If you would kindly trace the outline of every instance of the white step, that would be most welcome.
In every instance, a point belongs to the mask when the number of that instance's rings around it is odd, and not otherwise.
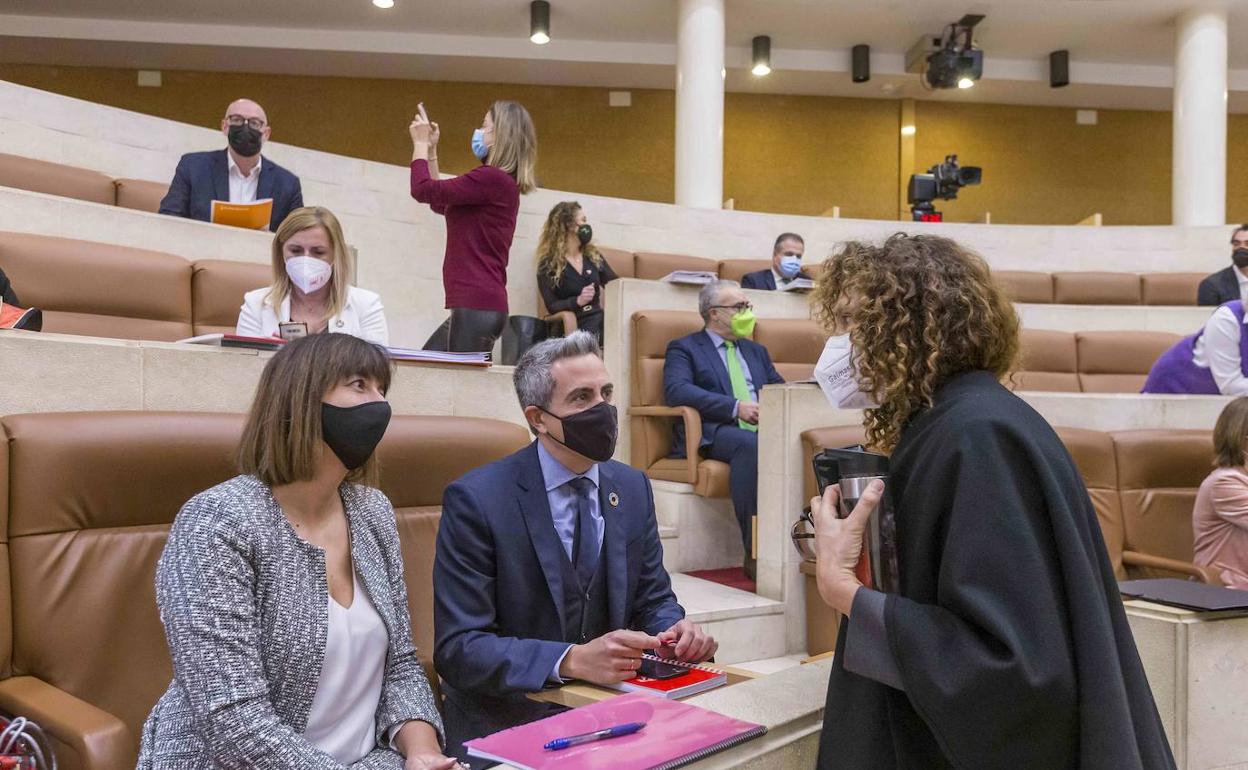
[[[673,573],[671,577],[673,589],[688,618],[701,626],[719,642],[719,650],[716,656],[716,663],[728,665],[740,662],[781,657],[786,655],[786,632],[783,603],[751,593],[681,573]]]
[[[691,571],[741,566],[743,559],[740,532],[730,502],[725,499],[709,499],[695,495],[690,484],[662,481],[653,481],[656,516],[661,529],[666,526],[676,529],[677,536],[663,542],[665,553],[664,563],[670,571]]]

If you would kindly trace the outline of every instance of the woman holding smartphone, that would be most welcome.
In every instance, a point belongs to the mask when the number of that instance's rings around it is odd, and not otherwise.
[[[535,190],[536,138],[532,120],[522,104],[501,100],[492,104],[471,139],[472,151],[482,164],[468,172],[450,179],[440,180],[437,157],[440,128],[429,120],[422,103],[409,129],[414,148],[411,169],[411,196],[446,218],[447,232],[443,271],[445,301],[451,315],[426,342],[425,349],[490,352],[502,330],[508,314],[506,271],[519,208],[519,196]]]

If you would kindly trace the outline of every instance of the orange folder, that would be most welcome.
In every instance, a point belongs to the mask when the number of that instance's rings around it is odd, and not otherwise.
[[[270,222],[272,214],[273,200],[269,198],[255,201],[254,203],[235,203],[217,200],[212,200],[211,222],[220,224],[248,229],[266,229]]]

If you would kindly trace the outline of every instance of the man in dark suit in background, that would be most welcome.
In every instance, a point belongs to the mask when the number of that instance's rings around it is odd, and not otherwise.
[[[786,285],[796,278],[811,279],[809,275],[801,270],[801,261],[804,254],[804,242],[801,236],[795,233],[782,233],[776,240],[773,248],[772,265],[769,269],[748,273],[742,277],[741,289],[775,290]]]
[[[664,393],[667,406],[692,406],[702,418],[702,452],[709,458],[730,464],[730,493],[745,549],[745,573],[753,580],[752,526],[757,507],[758,391],[765,385],[785,382],[773,365],[767,349],[751,340],[755,321],[752,307],[739,286],[733,281],[715,281],[703,287],[699,295],[699,311],[706,325],[703,330],[668,343],[664,367]],[[672,456],[685,456],[684,425],[678,421],[674,427]]]
[[[303,206],[300,181],[294,174],[261,155],[261,149],[272,133],[263,108],[252,100],[240,99],[230,104],[220,127],[228,142],[228,149],[185,154],[180,160],[168,192],[161,203],[159,213],[211,222],[212,200],[248,203],[269,198],[274,199],[269,229],[273,232],[292,210]]]
[[[710,658],[718,647],[713,638],[684,617],[665,572],[650,483],[641,472],[611,459],[618,430],[610,379],[593,335],[580,331],[533,346],[518,362],[513,377],[520,402],[537,441],[509,457],[471,471],[445,489],[433,576],[435,591],[435,665],[444,682],[447,751],[467,759],[461,742],[546,716],[560,708],[526,698],[527,694],[574,679],[610,685],[633,677],[645,649],[694,663]]]
[[[1231,237],[1232,255],[1232,265],[1205,278],[1199,285],[1197,303],[1202,306],[1217,306],[1233,300],[1248,300],[1248,243],[1248,224],[1242,224],[1236,228]]]

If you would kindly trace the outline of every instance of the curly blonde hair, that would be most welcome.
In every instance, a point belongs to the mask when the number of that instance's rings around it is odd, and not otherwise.
[[[549,213],[542,230],[537,251],[538,264],[537,269],[538,276],[547,278],[553,287],[560,285],[566,260],[565,255],[567,239],[579,229],[576,220],[581,211],[581,207],[577,201],[564,201],[555,205]],[[591,243],[582,246],[582,254],[601,270],[603,264],[603,257]]]
[[[850,241],[826,260],[811,298],[814,317],[829,333],[850,335],[862,391],[875,394],[880,407],[865,411],[864,425],[870,445],[888,452],[895,447],[904,428],[918,413],[932,405],[934,391],[956,374],[985,369],[1004,379],[1012,369],[1019,353],[1019,322],[1011,302],[995,282],[983,258],[943,236],[896,234],[879,246]]]

